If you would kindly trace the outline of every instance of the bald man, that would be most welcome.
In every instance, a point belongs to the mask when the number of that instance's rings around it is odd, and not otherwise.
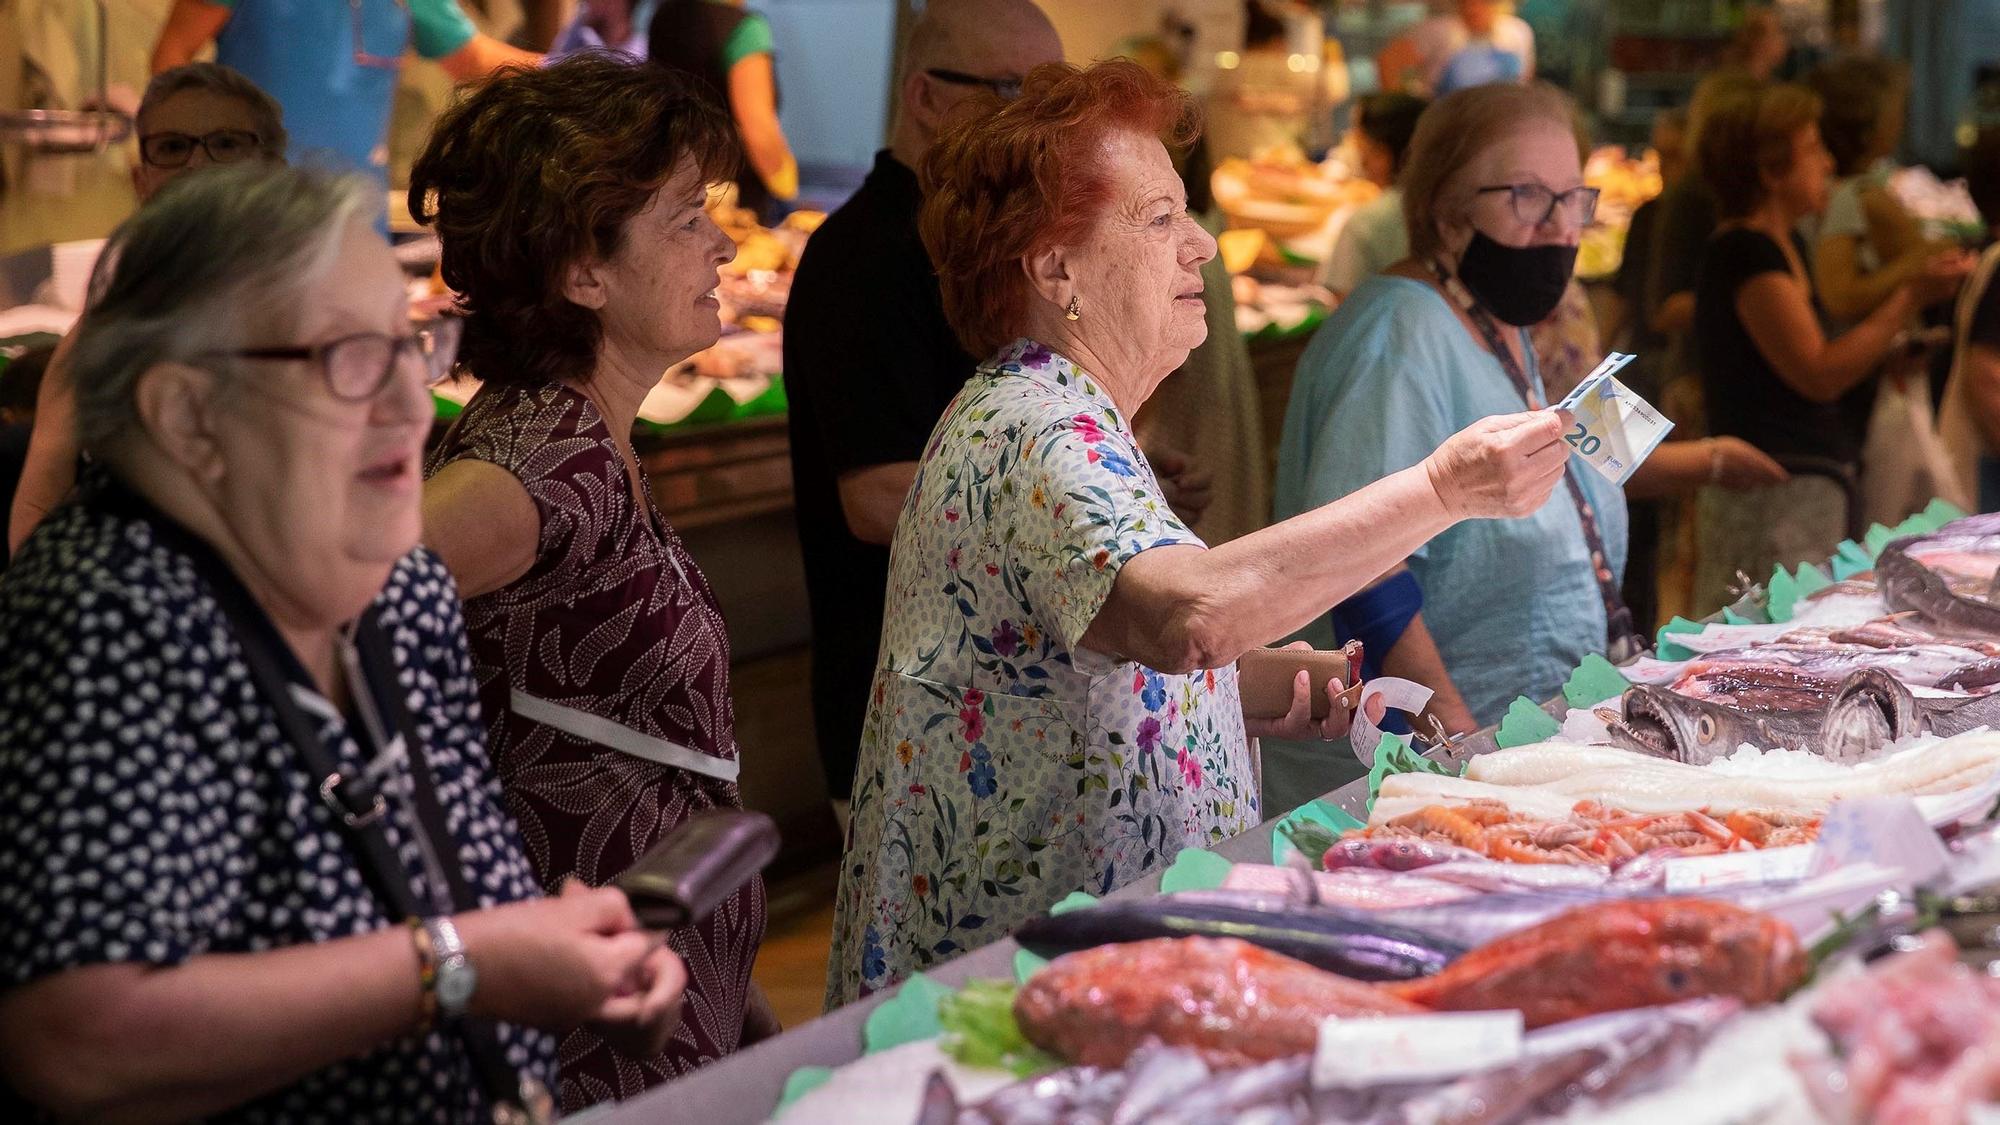
[[[1062,59],[1062,43],[1046,16],[1030,0],[932,0],[910,34],[891,139],[858,191],[815,232],[803,256],[788,300],[784,342],[796,515],[806,568],[814,641],[812,688],[817,736],[830,794],[844,825],[881,628],[891,537],[926,441],[947,405],[975,367],[945,320],[938,283],[918,234],[919,188],[915,170],[948,113],[969,95],[987,89],[1011,98],[1031,68]]]

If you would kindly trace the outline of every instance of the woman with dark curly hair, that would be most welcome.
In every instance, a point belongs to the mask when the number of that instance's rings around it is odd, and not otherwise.
[[[653,505],[629,439],[641,401],[666,370],[718,339],[717,270],[734,252],[704,209],[708,183],[728,174],[729,125],[684,78],[601,54],[579,54],[540,70],[506,71],[447,111],[412,171],[409,208],[440,235],[443,271],[464,322],[462,370],[483,384],[426,466],[425,536],[461,586],[492,758],[542,884],[609,882],[692,814],[740,805],[727,636],[715,599],[695,562]],[[587,1031],[573,1034],[561,1046],[563,1109],[629,1096],[734,1051],[744,1039],[751,966],[765,923],[764,888],[753,881],[702,923],[668,937],[690,968],[685,1022],[661,1057],[625,1057]],[[753,1032],[770,1029],[762,1014],[750,1018]]]

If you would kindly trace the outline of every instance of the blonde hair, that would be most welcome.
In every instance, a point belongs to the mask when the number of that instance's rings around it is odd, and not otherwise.
[[[1526,85],[1496,84],[1460,90],[1433,103],[1419,119],[1402,175],[1403,209],[1413,257],[1425,261],[1443,250],[1439,219],[1470,202],[1470,193],[1455,183],[1460,173],[1496,144],[1535,125],[1551,125],[1575,137],[1579,131],[1574,103],[1566,93],[1540,82]]]

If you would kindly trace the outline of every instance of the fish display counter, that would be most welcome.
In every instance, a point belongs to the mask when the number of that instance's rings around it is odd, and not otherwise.
[[[1382,735],[1369,777],[1211,850],[1186,850],[1159,876],[1101,899],[1075,894],[1013,935],[621,1107],[607,1119],[915,1123],[1098,1122],[1965,1121],[1999,1101],[2000,824],[2000,517],[1963,517],[1939,502],[1895,528],[1877,528],[1821,565],[1782,571],[1715,620],[1667,625],[1656,651],[1622,667],[1587,659],[1555,701],[1518,700],[1501,725],[1463,742],[1430,747]]]

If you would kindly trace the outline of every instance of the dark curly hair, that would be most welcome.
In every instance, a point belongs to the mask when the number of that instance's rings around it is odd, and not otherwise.
[[[618,251],[628,222],[645,208],[685,154],[693,157],[708,182],[732,175],[735,146],[732,124],[686,75],[593,50],[538,68],[505,68],[455,102],[441,117],[425,149],[412,168],[408,200],[411,215],[434,228],[441,242],[443,279],[458,295],[458,312],[466,322],[459,358],[466,369],[488,383],[542,384],[586,374],[595,360],[603,329],[595,313],[568,300],[563,290],[568,267],[588,255],[606,259]]]

